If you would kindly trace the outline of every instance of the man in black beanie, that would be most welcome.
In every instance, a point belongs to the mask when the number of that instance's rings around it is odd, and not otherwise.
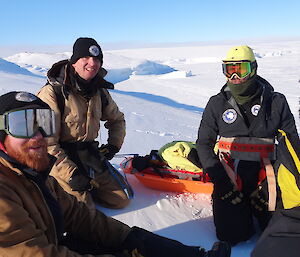
[[[98,43],[92,38],[81,37],[76,40],[73,46],[73,53],[70,60],[64,60],[54,64],[47,74],[48,78],[47,84],[39,91],[38,96],[54,110],[57,118],[55,135],[48,140],[48,152],[57,157],[57,161],[50,173],[57,179],[66,191],[74,195],[80,200],[88,204],[91,208],[95,208],[93,200],[97,203],[109,208],[122,208],[128,205],[132,194],[131,189],[126,181],[110,164],[107,160],[111,160],[120,149],[123,143],[125,135],[125,125],[124,114],[119,109],[107,89],[113,89],[114,85],[104,79],[107,72],[102,66],[103,62],[103,53]],[[108,130],[108,142],[98,147],[97,139],[101,121],[105,121],[104,127]]]

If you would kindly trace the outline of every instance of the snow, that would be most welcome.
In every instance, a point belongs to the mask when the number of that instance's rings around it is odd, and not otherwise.
[[[207,46],[203,45],[199,46],[134,49],[117,50],[104,52],[104,66],[109,72],[106,78],[115,84],[115,90],[110,92],[120,108],[125,115],[127,127],[127,133],[121,152],[126,154],[137,153],[141,155],[149,154],[152,149],[157,149],[165,144],[174,140],[195,141],[203,110],[210,96],[217,93],[225,82],[221,67],[221,60],[232,45],[224,44]],[[128,179],[135,191],[135,196],[129,206],[122,210],[111,210],[99,207],[99,209],[131,226],[139,226],[164,236],[176,239],[188,245],[199,245],[208,248],[217,240],[214,229],[210,196],[203,194],[179,194],[153,190],[142,186],[133,175],[127,175]],[[250,45],[254,50],[258,64],[258,73],[272,84],[275,90],[285,94],[295,118],[298,130],[300,129],[300,121],[298,112],[299,104],[300,70],[299,72],[300,41],[283,41],[279,42],[260,42]],[[45,73],[55,62],[71,57],[70,52],[52,54],[46,53],[30,53],[22,52],[0,59],[0,94],[15,90],[24,90],[35,93],[46,83]],[[257,235],[247,242],[242,243],[234,247],[232,253],[233,257],[248,257],[259,235]],[[103,128],[99,140],[106,143],[107,134]],[[117,168],[122,159],[115,157],[112,162]]]
[[[72,52],[60,53],[53,54],[41,53],[35,53],[23,52],[4,58],[7,61],[12,62],[17,64],[21,67],[35,74],[42,75],[46,75],[47,70],[55,63],[61,60],[67,59],[71,57]]]
[[[29,71],[21,67],[20,66],[13,63],[0,58],[0,71],[8,73],[22,74],[25,75],[34,75]]]

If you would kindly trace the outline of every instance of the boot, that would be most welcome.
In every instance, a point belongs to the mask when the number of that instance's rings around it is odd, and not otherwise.
[[[222,241],[218,241],[220,242],[215,242],[212,247],[212,249],[206,252],[205,252],[203,257],[230,257],[231,255],[231,247],[229,243]]]

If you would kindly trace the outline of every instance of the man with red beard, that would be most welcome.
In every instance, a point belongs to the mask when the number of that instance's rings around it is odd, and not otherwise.
[[[82,202],[78,202],[75,197],[65,192],[54,178],[48,175],[52,166],[55,162],[55,158],[47,153],[47,146],[45,138],[55,133],[54,118],[53,112],[47,104],[34,95],[26,92],[10,92],[0,96],[0,213],[0,256],[13,257],[18,256],[69,257],[84,256],[89,257],[96,256],[101,257],[180,257],[184,256],[195,257],[229,257],[231,249],[227,243],[221,242],[216,242],[211,250],[207,251],[201,247],[187,246],[177,241],[156,235],[137,226],[132,228],[112,218],[106,216],[98,210],[91,210]]]

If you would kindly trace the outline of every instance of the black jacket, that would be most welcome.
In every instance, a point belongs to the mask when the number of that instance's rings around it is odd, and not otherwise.
[[[300,207],[296,207],[289,209],[276,211],[274,215],[270,221],[268,226],[261,236],[257,242],[253,251],[250,257],[263,257],[267,256],[278,257],[299,257],[300,247],[299,241],[300,239]]]
[[[208,173],[213,182],[218,179],[224,176],[226,173],[217,156],[214,152],[214,147],[218,136],[231,137],[247,137],[274,138],[279,134],[278,129],[281,129],[290,134],[291,137],[299,140],[298,134],[296,128],[294,119],[284,95],[273,91],[273,87],[265,80],[257,75],[256,81],[262,88],[262,92],[261,96],[253,100],[252,104],[246,110],[247,114],[242,114],[240,109],[226,85],[222,88],[220,93],[210,98],[204,111],[198,133],[197,145],[197,149],[200,161],[203,167]],[[253,115],[249,126],[243,117],[248,116]],[[253,109],[261,107],[256,115],[250,114],[255,112]]]

